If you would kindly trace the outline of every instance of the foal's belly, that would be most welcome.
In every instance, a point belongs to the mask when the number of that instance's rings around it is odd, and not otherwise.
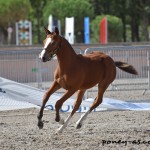
[[[97,84],[98,84],[98,82],[96,83],[84,83],[79,89],[79,90],[83,90],[92,88],[93,87]]]
[[[97,84],[103,81],[103,78],[92,76],[89,78],[90,77],[86,78],[85,77],[84,83],[83,81],[80,87],[82,89],[87,89],[91,88]]]

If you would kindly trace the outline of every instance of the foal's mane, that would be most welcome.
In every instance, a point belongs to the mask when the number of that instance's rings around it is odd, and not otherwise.
[[[72,49],[72,51],[76,54],[75,50],[73,48],[66,38],[65,38],[61,36],[61,37],[63,41],[62,40],[62,45],[60,46],[62,46],[66,43],[67,44],[68,48]],[[65,43],[63,43],[64,41]]]

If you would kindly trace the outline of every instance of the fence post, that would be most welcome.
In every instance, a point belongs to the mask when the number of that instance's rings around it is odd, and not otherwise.
[[[147,57],[148,65],[147,63],[148,66],[148,90],[150,90],[150,53],[148,50]]]
[[[88,99],[88,88],[85,92],[85,93],[83,97],[84,101],[86,99]],[[84,55],[87,54],[88,48],[84,51]]]
[[[37,67],[36,76],[36,81],[38,84],[38,88],[42,89],[42,76],[41,63],[37,55],[36,57],[36,69]]]

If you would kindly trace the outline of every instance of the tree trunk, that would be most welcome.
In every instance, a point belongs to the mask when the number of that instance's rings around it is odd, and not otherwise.
[[[40,14],[38,10],[37,15],[37,32],[38,40],[38,44],[41,43],[40,30]]]
[[[123,28],[123,39],[125,43],[126,41],[126,19],[125,15],[122,16]]]
[[[135,41],[134,30],[134,20],[135,19],[131,18],[131,39],[133,43]]]
[[[136,41],[139,42],[140,41],[139,30],[139,24],[137,18],[135,21],[135,33]]]
[[[132,42],[138,41],[139,42],[140,41],[139,32],[139,25],[138,18],[135,18],[135,16],[132,16],[131,19],[131,32]]]
[[[143,23],[143,29],[144,39],[145,41],[149,41],[149,37],[148,26],[149,25],[148,18],[146,15],[143,15],[143,19],[142,17]]]

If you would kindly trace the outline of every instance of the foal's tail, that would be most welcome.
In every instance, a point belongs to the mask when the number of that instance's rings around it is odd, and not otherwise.
[[[126,72],[136,75],[138,75],[138,73],[135,68],[131,65],[128,64],[124,62],[119,61],[115,61],[115,63],[116,67],[117,67]]]

